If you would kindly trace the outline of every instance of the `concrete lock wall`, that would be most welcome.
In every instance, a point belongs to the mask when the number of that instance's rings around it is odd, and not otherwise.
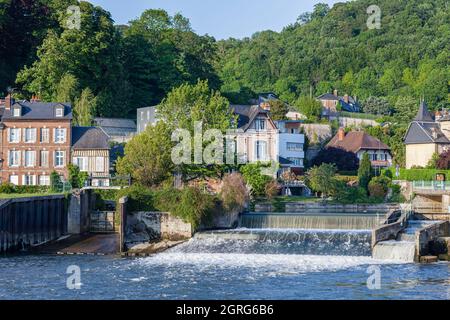
[[[56,195],[54,196],[35,197],[12,199],[7,200],[0,203],[0,252],[9,252],[23,249],[32,245],[36,245],[56,239],[67,232],[67,216],[66,212],[67,208],[66,200],[63,195]]]
[[[301,212],[324,213],[385,213],[399,208],[399,204],[347,204],[349,205],[341,204],[333,204],[310,202],[290,202],[285,204],[285,212],[299,213]],[[269,203],[260,203],[255,205],[255,212],[273,212],[273,206]]]
[[[81,234],[89,231],[89,210],[94,207],[93,202],[95,205],[95,194],[90,190],[75,190],[72,194],[70,199],[68,211],[68,234]]]
[[[124,241],[127,247],[140,243],[147,243],[152,241],[164,239],[176,241],[191,238],[193,230],[191,224],[185,222],[181,219],[173,216],[166,212],[134,212],[127,214],[126,222],[125,237]]]

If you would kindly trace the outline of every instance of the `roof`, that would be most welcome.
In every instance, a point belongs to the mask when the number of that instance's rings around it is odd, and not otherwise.
[[[256,117],[258,114],[263,113],[268,114],[268,111],[263,109],[257,105],[231,105],[230,107],[233,113],[238,116],[238,123],[237,125],[238,129],[243,129],[244,131],[248,129],[250,125]]]
[[[415,118],[414,117],[414,121],[431,122],[433,122],[434,121],[431,115],[428,110],[426,103],[423,100],[420,104],[418,112]]]
[[[122,118],[105,118],[97,117],[93,119],[97,125],[103,127],[126,128],[129,129],[136,129],[136,124],[134,120]]]
[[[417,144],[438,143],[449,144],[450,141],[440,129],[439,123],[429,122],[424,122],[414,121],[409,125],[404,141],[405,144]]]
[[[341,102],[342,110],[350,112],[360,112],[361,110],[359,103],[357,102],[355,98],[349,95],[348,98],[348,104],[345,100],[343,96],[337,96],[331,93],[326,93],[317,97],[317,99],[322,100],[332,100]]]
[[[61,120],[59,119],[72,120],[72,109],[70,104],[62,103],[31,102],[27,101],[18,101],[13,104],[10,111],[5,109],[3,114],[2,119],[6,119],[10,120],[15,119],[48,120],[55,119]],[[55,106],[64,106],[64,117],[55,117]],[[22,115],[19,117],[13,117],[11,110],[15,107],[22,107]]]
[[[100,128],[96,127],[72,127],[72,149],[109,149],[108,137],[106,133]]]
[[[344,140],[340,141],[338,137],[339,133],[334,136],[327,145],[327,148],[331,147],[344,149],[344,150],[355,153],[362,149],[387,150],[391,149],[385,144],[378,139],[362,131],[352,131],[344,135]]]
[[[279,156],[278,159],[279,157],[279,161],[278,161],[280,165],[292,165],[293,163],[293,161],[289,160],[286,158]]]

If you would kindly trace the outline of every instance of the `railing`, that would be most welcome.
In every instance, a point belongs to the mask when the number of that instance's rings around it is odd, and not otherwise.
[[[450,191],[450,181],[413,181],[412,186],[413,186],[413,190],[419,190],[438,191],[446,191],[446,190]]]

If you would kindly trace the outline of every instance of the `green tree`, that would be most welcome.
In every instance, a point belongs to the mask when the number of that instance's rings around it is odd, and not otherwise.
[[[319,166],[315,166],[309,169],[306,173],[306,177],[308,185],[316,192],[320,192],[325,196],[334,195],[336,192],[336,186],[338,182],[335,178],[335,175],[337,171],[336,165],[332,164],[324,163]]]
[[[75,100],[75,104],[73,110],[75,123],[79,126],[91,126],[95,113],[96,106],[97,100],[94,96],[92,92],[88,87],[81,92],[81,96]]]
[[[365,152],[362,157],[360,163],[358,171],[358,178],[359,186],[363,188],[367,191],[368,189],[368,185],[373,175],[372,176],[372,171],[371,162],[370,162],[368,153]]]
[[[72,188],[81,188],[85,185],[84,184],[88,177],[88,173],[86,172],[81,172],[78,166],[71,164],[68,165],[69,177],[69,181],[71,184]]]
[[[260,163],[248,163],[240,168],[240,171],[242,174],[246,183],[251,187],[251,195],[257,197],[265,195],[265,187],[272,179],[271,177],[263,174],[261,169],[265,166]]]
[[[62,187],[62,183],[61,179],[59,175],[56,171],[52,171],[51,175],[50,176],[50,188],[51,192],[61,192],[63,188]]]
[[[286,114],[288,113],[289,109],[288,107],[283,101],[279,100],[270,100],[269,105],[270,103],[270,115],[271,119],[275,121],[279,120],[283,120],[287,119]]]
[[[322,111],[322,106],[320,102],[313,98],[308,97],[306,96],[302,96],[297,100],[296,105],[297,108],[300,113],[306,116],[309,120],[316,121],[319,119]]]
[[[363,111],[366,113],[374,114],[379,115],[390,115],[392,111],[392,109],[387,99],[380,97],[375,97],[371,96],[363,102]]]
[[[164,121],[160,121],[154,126],[148,126],[144,132],[134,137],[125,145],[125,156],[118,159],[116,167],[119,174],[129,174],[136,182],[149,187],[158,185],[172,176],[174,168],[174,163],[172,162],[171,155],[173,144],[171,140],[171,129]]]
[[[57,87],[56,92],[56,101],[58,102],[65,103],[69,103],[73,106],[74,106],[75,100],[78,94],[78,82],[76,78],[72,75],[70,73],[66,73],[61,79]]]

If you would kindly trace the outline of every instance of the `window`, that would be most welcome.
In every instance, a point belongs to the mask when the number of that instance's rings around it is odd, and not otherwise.
[[[64,113],[64,109],[61,107],[57,107],[55,112],[55,116],[58,117],[63,117]]]
[[[265,141],[256,141],[256,156],[257,160],[263,160],[263,161],[267,159],[267,142]]]
[[[40,166],[43,167],[48,167],[49,165],[49,151],[42,150],[41,152],[40,150]]]
[[[79,170],[84,172],[88,171],[88,158],[86,157],[74,157],[73,160],[73,164],[77,166],[78,166]]]
[[[57,128],[55,129],[55,133],[54,142],[57,143],[64,143],[66,140],[66,129],[64,128]]]
[[[50,184],[50,176],[46,175],[40,175],[39,178],[39,185],[45,186],[49,186]]]
[[[299,143],[294,143],[288,142],[287,145],[287,150],[290,151],[296,151],[300,152],[303,151],[303,144]]]
[[[65,156],[65,152],[63,151],[55,151],[55,167],[63,167],[65,163],[64,158]]]
[[[24,131],[25,131],[24,138],[24,142],[29,143],[37,142],[36,141],[36,128],[25,128]]]
[[[35,151],[25,151],[25,166],[28,167],[34,167],[35,165]]]
[[[20,184],[19,183],[19,176],[17,175],[10,175],[9,180],[10,183],[16,185]]]
[[[301,158],[290,157],[290,158],[287,159],[291,161],[292,161],[294,166],[301,167],[303,166],[303,159]]]
[[[12,150],[9,153],[9,157],[8,162],[10,167],[16,167],[20,165],[20,151]]]
[[[21,109],[17,107],[13,109],[13,116],[16,117],[20,117],[21,115]]]
[[[266,130],[265,129],[265,120],[263,119],[256,119],[255,124],[257,132],[258,131]]]
[[[104,172],[104,157],[96,157],[95,159],[96,163],[95,161],[96,167],[96,172]]]
[[[49,130],[50,132],[49,128],[41,128],[40,131],[40,142],[43,143],[48,143],[50,141],[49,137],[50,135]]]
[[[34,175],[23,175],[23,182],[22,180],[23,185],[36,185],[36,176]]]
[[[10,128],[9,131],[9,142],[16,143],[20,142],[20,135],[21,131],[20,128]]]

